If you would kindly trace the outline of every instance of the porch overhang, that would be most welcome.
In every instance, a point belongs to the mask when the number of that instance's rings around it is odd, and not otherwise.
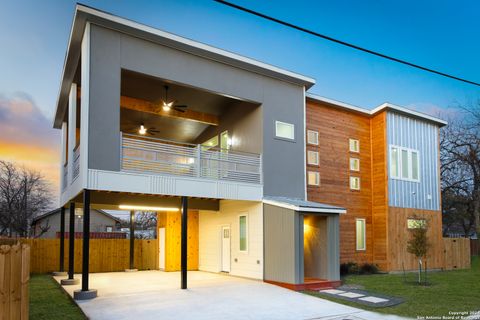
[[[305,212],[311,214],[316,214],[314,213],[323,214],[346,214],[347,210],[344,208],[316,202],[299,199],[283,197],[264,197],[263,203],[284,208],[289,209],[300,212]]]
[[[305,91],[315,84],[315,80],[309,77],[230,52],[182,37],[102,11],[83,5],[77,4],[71,30],[62,73],[62,79],[56,105],[56,111],[53,126],[56,128],[60,128],[65,115],[69,90],[79,63],[82,39],[85,28],[88,22],[111,29],[185,52],[255,73],[263,75],[305,87]]]

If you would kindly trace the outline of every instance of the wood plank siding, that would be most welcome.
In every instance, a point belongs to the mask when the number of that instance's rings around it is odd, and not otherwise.
[[[319,142],[318,146],[307,144],[307,150],[319,151],[319,166],[312,166],[307,164],[307,171],[315,171],[320,173],[320,186],[307,186],[308,200],[339,206],[347,208],[347,214],[340,215],[340,263],[354,261],[361,263],[366,262],[372,262],[373,247],[372,208],[372,162],[370,120],[368,116],[348,111],[317,102],[307,101],[306,116],[306,129],[318,132]],[[366,250],[356,250],[356,241],[355,222],[356,218],[366,219]],[[349,139],[357,139],[360,143],[360,153],[349,153]],[[360,172],[350,171],[349,161],[350,157],[360,158]],[[350,176],[360,177],[360,190],[351,190],[349,182]]]

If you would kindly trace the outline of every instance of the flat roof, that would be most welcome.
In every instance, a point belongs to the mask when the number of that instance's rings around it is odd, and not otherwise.
[[[315,83],[315,79],[240,55],[186,38],[124,18],[87,6],[78,3],[76,6],[63,68],[61,85],[57,100],[54,124],[54,128],[60,128],[64,114],[62,108],[66,105],[68,98],[69,87],[75,74],[76,69],[80,56],[80,47],[85,27],[88,22],[105,27],[127,34],[199,56],[226,64],[249,71],[292,83],[309,88]]]
[[[355,112],[367,115],[368,116],[372,116],[380,112],[388,110],[399,113],[419,119],[430,122],[434,123],[440,127],[444,126],[448,124],[448,122],[437,117],[432,116],[425,113],[420,112],[396,105],[389,103],[385,103],[371,110],[328,98],[307,92],[306,94],[306,98],[312,101],[323,102],[331,105],[335,107],[349,110]]]
[[[284,197],[278,197],[268,196],[263,198],[263,203],[303,212],[329,213],[338,214],[344,214],[348,211],[344,208],[330,205],[301,199]]]

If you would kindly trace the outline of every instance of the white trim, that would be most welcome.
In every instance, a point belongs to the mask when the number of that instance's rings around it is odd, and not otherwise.
[[[238,215],[238,233],[239,239],[238,237],[238,242],[239,248],[238,246],[238,251],[243,254],[248,254],[249,250],[249,221],[248,212],[243,212]],[[240,218],[242,217],[246,217],[246,248],[245,250],[241,250],[240,246],[241,242],[240,227]]]
[[[354,190],[356,191],[361,190],[361,178],[358,176],[350,176],[349,178],[350,190]],[[352,180],[354,179],[358,179],[358,188],[354,188],[352,185]]]
[[[381,105],[371,110],[363,108],[349,104],[310,93],[307,93],[306,97],[312,100],[323,102],[342,108],[361,113],[370,116],[372,116],[382,111],[387,110],[392,110],[401,113],[407,114],[415,117],[433,122],[440,126],[444,126],[448,124],[448,122],[439,118],[431,116],[430,115],[403,107],[388,103],[384,103]]]
[[[281,121],[275,120],[275,137],[280,139],[284,139],[290,141],[295,141],[295,124]],[[277,127],[279,124],[288,126],[292,128],[293,137],[292,138],[288,137],[280,136],[279,137]]]
[[[360,158],[356,157],[350,157],[349,160],[350,171],[359,172],[360,170]],[[356,160],[358,163],[358,167],[357,169],[353,168],[352,170],[352,159],[354,163]]]
[[[346,214],[348,210],[344,209],[339,209],[321,208],[305,207],[297,206],[281,202],[267,199],[263,199],[262,202],[265,204],[267,204],[275,206],[293,210],[296,211],[308,212],[329,213]]]
[[[307,150],[307,164],[313,166],[319,166],[319,152],[317,151],[311,150]],[[315,154],[316,154],[316,162],[310,162],[309,159],[310,161],[309,157],[310,153]]]
[[[420,154],[419,150],[413,149],[391,144],[388,149],[388,176],[392,179],[420,183],[421,179],[420,170]],[[397,151],[397,156],[398,176],[392,174],[391,161],[392,149],[396,148],[398,152]],[[403,169],[402,151],[406,151],[408,160],[408,177],[406,178],[402,177]],[[417,179],[412,179],[413,173],[413,168],[412,153],[417,153],[417,165],[418,175]]]
[[[309,170],[307,174],[308,181],[308,185],[311,186],[319,186],[320,184],[320,173],[317,171],[313,171]],[[314,174],[315,175],[315,179],[314,183],[311,183],[310,179],[310,174]]]
[[[80,168],[79,177],[82,181],[81,184],[82,188],[88,188],[88,166],[89,132],[89,102],[90,74],[90,23],[87,22],[84,33],[81,46],[81,78],[82,82],[81,99],[81,105],[80,114],[81,118],[80,139]]]
[[[349,152],[356,153],[360,153],[360,143],[359,139],[349,138]],[[356,150],[352,149],[352,142],[354,146],[355,145],[355,141],[356,142],[358,146],[358,150]]]
[[[365,251],[366,249],[366,219],[364,218],[356,218],[355,221],[355,231],[356,249],[358,251]],[[358,245],[357,221],[363,221],[363,244],[364,244],[363,248],[359,248]]]
[[[319,144],[319,135],[318,131],[314,130],[307,129],[306,140],[307,138],[307,144],[313,146],[318,146]],[[309,133],[313,133],[316,137],[316,141],[315,143],[309,142],[308,136],[309,138]]]

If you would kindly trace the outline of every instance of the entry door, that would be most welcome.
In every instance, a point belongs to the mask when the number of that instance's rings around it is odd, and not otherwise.
[[[165,270],[165,228],[159,228],[158,232],[159,246],[159,269],[161,270]]]
[[[222,261],[221,259],[222,263],[221,271],[224,272],[230,272],[230,244],[231,246],[230,238],[231,234],[230,233],[230,227],[228,226],[223,226],[222,229]]]

